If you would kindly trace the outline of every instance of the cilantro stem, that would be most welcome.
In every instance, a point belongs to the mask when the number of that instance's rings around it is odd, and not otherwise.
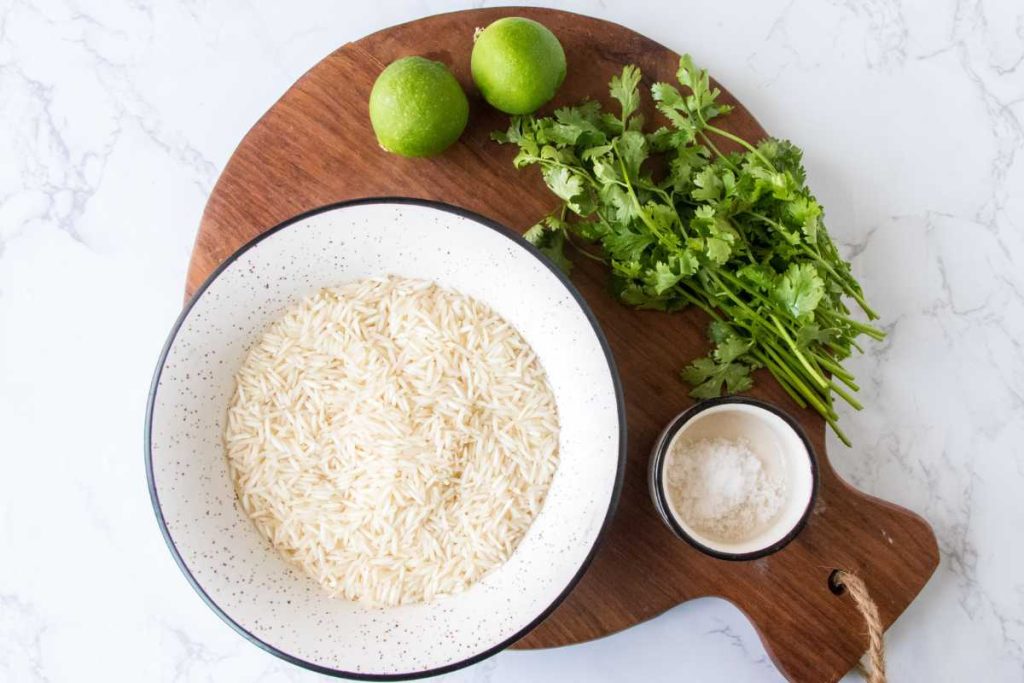
[[[785,384],[788,392],[802,407],[806,406],[806,402],[802,395],[807,391],[806,385],[802,382],[792,372],[770,349],[752,351],[752,355],[760,363],[781,383]]]
[[[718,134],[737,143],[746,148],[758,157],[774,171],[774,166],[746,141],[728,132],[711,125],[704,117],[699,106],[691,112],[691,116],[695,116],[700,121],[701,126],[698,130],[700,137],[708,147],[734,171],[738,171],[737,167],[719,150],[703,131],[707,130]],[[698,95],[695,91],[693,95]]]
[[[808,372],[813,380],[823,389],[829,386],[827,382],[810,364],[795,342],[790,338],[782,324],[774,314],[770,314],[769,318],[774,324],[780,335],[787,344],[796,357]]]
[[[614,142],[613,141],[612,147],[619,164],[626,186],[627,191],[632,200],[634,207],[641,219],[658,239],[663,245],[665,241],[665,237],[643,209],[630,181],[623,158]]]
[[[835,271],[830,264],[806,245],[801,242],[800,247],[804,253],[813,258],[817,264],[824,268],[829,273],[839,281],[845,293],[856,301],[860,307],[869,318],[873,320],[879,317],[877,313],[870,307],[859,290],[852,285],[848,277],[842,276]]]
[[[724,293],[731,299],[753,320],[757,321],[761,320],[761,316],[757,312],[752,309],[741,299],[717,278],[718,274],[727,275],[719,270],[719,272],[711,271],[710,276]],[[771,328],[766,326],[766,329],[771,330]]]
[[[722,290],[747,316],[746,320],[734,314],[730,314],[734,322],[745,328],[754,337],[756,332],[751,325],[756,325],[771,336],[761,336],[760,344],[769,350],[775,349],[781,354],[783,350],[778,348],[772,339],[772,336],[780,336],[792,352],[799,360],[804,372],[811,381],[821,389],[827,389],[828,383],[821,374],[801,352],[799,348],[786,332],[780,321],[773,314],[770,318],[776,326],[774,328],[766,324],[761,316],[752,310],[727,287],[715,277],[715,273],[711,272],[711,276]]]
[[[754,211],[749,210],[745,212],[745,213],[761,220],[765,222],[774,227],[781,232],[789,232],[781,224],[768,217]]]
[[[763,156],[757,148],[753,146],[745,140],[729,132],[712,125],[704,121],[704,125],[705,129],[739,144],[746,149],[774,172],[776,171],[775,167],[767,158]]]
[[[834,376],[839,378],[853,390],[858,392],[859,388],[853,381],[853,376],[823,353],[817,355],[818,362],[822,365]]]
[[[863,405],[839,386],[833,382],[829,382],[829,388],[841,397],[856,410],[863,410]]]
[[[836,419],[825,418],[830,427],[843,444],[848,447],[852,447],[852,442],[840,428]]]
[[[852,391],[855,392],[859,391],[860,389],[859,385],[851,378],[847,378],[837,375],[833,375],[836,377]]]
[[[714,309],[685,289],[685,287],[690,286],[688,282],[682,281],[676,285],[679,291],[689,303],[695,305],[709,315],[714,320],[721,322],[722,318]]]
[[[601,257],[588,251],[574,241],[567,230],[565,233],[565,237],[567,242],[573,247],[575,251],[583,256],[608,266],[608,261]]]
[[[741,289],[752,296],[753,298],[770,307],[774,307],[775,303],[763,296],[760,292],[746,284],[739,278],[724,270],[720,270],[717,272]]]
[[[817,312],[824,317],[845,325],[865,334],[878,342],[886,338],[886,332],[871,325],[860,322],[848,317],[841,317],[827,310],[822,310]]]
[[[806,408],[808,404],[800,394],[795,389],[791,387],[788,378],[776,373],[770,368],[768,368],[772,375],[796,404],[801,408]]]
[[[564,169],[575,175],[581,175],[591,185],[598,190],[600,186],[595,179],[584,167],[576,167],[568,165],[553,159],[537,157],[531,157],[535,160],[534,163],[540,163],[542,167],[554,167]]]
[[[807,387],[808,391],[812,391],[818,394],[827,395],[827,387],[819,385],[812,375],[812,370],[800,363],[794,364],[791,362],[785,366],[794,377],[801,378],[805,378],[813,384],[813,387]],[[761,343],[767,351],[771,351],[778,359],[781,364],[782,356],[786,353],[786,349],[780,347],[774,340],[768,339],[762,339]]]
[[[816,391],[809,387],[795,376],[792,371],[776,354],[772,349],[766,347],[765,351],[774,361],[778,368],[794,382],[794,386],[798,388],[810,405],[827,419],[833,419],[837,417],[833,410],[824,404]]]
[[[803,356],[795,342],[789,337],[781,323],[774,315],[770,316],[775,326],[774,328],[764,323],[761,315],[748,306],[731,291],[716,279],[717,284],[721,287],[723,292],[737,303],[737,305],[745,311],[752,321],[759,324],[764,330],[773,335],[777,332],[800,360],[809,373],[811,378],[818,384],[824,387],[824,380],[819,373],[814,370]],[[721,275],[734,282],[743,289],[770,307],[775,305],[755,291],[744,285],[741,280],[722,270],[712,273],[713,279],[717,275]]]
[[[792,396],[790,389],[803,393],[816,409],[822,412],[834,415],[834,411],[819,398],[813,389],[807,386],[782,360],[780,356],[781,350],[768,340],[762,339],[765,350],[770,356],[771,362],[764,362],[764,358],[759,358],[772,372],[780,384],[789,383],[784,389]],[[779,334],[799,360],[807,376],[823,391],[833,390],[848,403],[859,411],[863,406],[853,397],[835,384],[824,379],[818,366],[819,357],[805,357],[785,331],[780,321],[774,316],[770,316]],[[719,281],[719,285],[726,294],[735,301],[738,306],[745,309],[753,316],[750,320],[755,321],[760,319],[751,311]],[[848,374],[842,371],[842,376],[836,375],[840,380],[846,382]],[[700,304],[687,293],[686,298],[695,303]],[[825,401],[829,401],[828,393],[823,393]],[[739,318],[732,316],[739,323]],[[857,390],[854,384],[853,389]]]
[[[772,315],[770,317],[778,334],[800,362],[809,379],[813,381],[819,388],[826,390],[833,385],[824,378],[816,358],[812,355],[809,359],[801,352],[797,344],[790,338],[781,322],[776,316]],[[717,273],[735,280],[731,275],[723,271],[711,274],[723,292],[748,314],[750,320],[770,333],[773,332],[772,328],[762,325],[760,316],[752,310],[727,287],[716,278]],[[761,343],[769,350],[778,348],[769,339],[762,338]],[[839,394],[852,405],[859,405],[853,398],[838,389]],[[747,328],[753,335],[753,329]],[[738,316],[731,316],[739,321]],[[839,379],[845,380],[844,376]]]
[[[715,154],[719,158],[735,172],[739,170],[726,155],[721,152],[714,144],[703,132],[699,132],[698,134],[707,147],[709,147]],[[707,126],[706,122],[704,125]]]
[[[762,352],[754,349],[752,356],[768,369],[793,400],[802,408],[806,408],[807,402],[801,397],[801,393],[814,405],[816,410],[824,414],[832,412],[814,395],[814,390],[807,386],[776,354],[774,343],[765,347],[765,351],[772,355],[769,357]],[[722,318],[718,313],[694,296],[683,286],[677,286],[679,292],[687,301],[701,309],[715,320],[721,322]],[[743,323],[739,324],[744,327]]]
[[[799,407],[803,408],[807,408],[807,403],[796,388],[791,385],[792,380],[789,374],[786,373],[783,368],[776,367],[775,363],[766,358],[762,354],[755,352],[753,355],[761,365],[767,368],[780,385]]]

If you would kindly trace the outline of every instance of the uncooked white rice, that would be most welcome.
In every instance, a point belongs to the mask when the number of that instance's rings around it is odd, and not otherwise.
[[[257,527],[286,558],[302,567],[333,595],[383,605],[419,602],[463,590],[509,558],[541,507],[557,465],[559,425],[554,397],[537,357],[521,335],[503,318],[476,300],[425,281],[388,277],[357,281],[313,295],[269,327],[252,348],[237,375],[225,433],[227,458],[240,503]]]

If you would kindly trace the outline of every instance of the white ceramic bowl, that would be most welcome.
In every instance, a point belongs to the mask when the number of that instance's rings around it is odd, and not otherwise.
[[[593,316],[574,287],[531,246],[508,229],[453,207],[413,200],[381,199],[346,203],[307,213],[261,235],[226,261],[197,292],[176,323],[158,363],[147,410],[146,465],[152,502],[169,548],[191,584],[214,611],[249,640],[284,659],[320,672],[355,678],[386,680],[433,675],[473,663],[505,648],[543,620],[569,592],[586,569],[618,500],[625,460],[625,427],[621,388],[609,348]],[[516,326],[539,356],[554,392],[560,417],[560,462],[541,512],[510,559],[464,593],[423,604],[390,608],[372,608],[328,597],[312,579],[284,562],[240,509],[230,481],[221,439],[234,376],[248,347],[263,328],[296,302],[322,287],[386,273],[432,280],[483,301]]]
[[[652,450],[649,473],[649,483],[652,500],[663,521],[679,536],[707,554],[723,559],[736,560],[755,559],[780,550],[794,538],[803,527],[812,510],[817,486],[817,469],[810,441],[795,419],[771,404],[744,397],[725,397],[698,403],[674,418],[658,437]],[[752,529],[750,535],[740,540],[730,541],[714,538],[693,528],[676,508],[665,487],[665,471],[674,441],[692,441],[715,438],[746,440],[769,473],[777,474],[786,484],[782,506],[778,514],[762,528]]]

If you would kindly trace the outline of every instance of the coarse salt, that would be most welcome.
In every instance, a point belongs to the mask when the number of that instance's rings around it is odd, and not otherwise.
[[[694,531],[713,539],[729,542],[742,541],[762,531],[779,513],[785,499],[787,483],[778,473],[768,469],[746,439],[705,438],[697,440],[677,440],[670,444],[666,466],[666,491],[675,510]]]

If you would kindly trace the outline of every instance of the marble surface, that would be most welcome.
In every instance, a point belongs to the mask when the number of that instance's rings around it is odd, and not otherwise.
[[[145,487],[141,448],[145,397],[156,356],[181,303],[185,268],[205,197],[241,135],[293,80],[334,47],[379,28],[459,6],[453,2],[372,3],[224,1],[0,0],[0,541],[0,681],[311,681],[319,677],[282,662],[244,642],[203,605],[176,569],[156,528]],[[922,513],[935,525],[943,562],[923,593],[888,633],[891,680],[1016,681],[1024,679],[1024,550],[1024,353],[1024,6],[1014,0],[874,0],[835,2],[817,0],[608,2],[575,3],[571,9],[623,23],[673,48],[690,51],[752,109],[769,130],[804,147],[812,186],[828,210],[828,221],[882,316],[890,338],[850,364],[862,382],[866,410],[841,416],[856,448],[829,445],[835,467],[858,487]],[[770,680],[780,678],[744,617],[723,601],[703,600],[683,605],[646,624],[600,641],[555,651],[508,653],[444,678],[448,682]]]

